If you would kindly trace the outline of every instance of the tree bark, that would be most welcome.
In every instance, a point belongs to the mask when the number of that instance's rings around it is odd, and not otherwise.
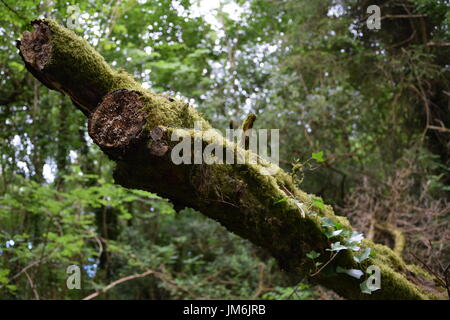
[[[323,285],[350,299],[431,299],[443,297],[443,291],[434,287],[432,276],[416,266],[407,265],[400,257],[387,247],[365,240],[360,243],[361,251],[355,252],[348,249],[337,252],[328,251],[332,243],[349,241],[340,234],[329,239],[325,234],[324,218],[328,218],[341,228],[353,230],[347,220],[334,214],[331,207],[323,204],[297,187],[290,175],[279,169],[274,175],[265,175],[261,172],[271,164],[266,163],[250,164],[193,164],[196,154],[189,155],[192,164],[174,164],[171,155],[178,141],[171,141],[172,134],[188,137],[191,145],[200,144],[203,149],[213,142],[226,152],[232,151],[245,157],[252,157],[251,151],[245,150],[218,134],[200,135],[212,127],[193,108],[180,101],[144,89],[128,73],[113,70],[97,52],[83,39],[51,20],[37,20],[32,22],[35,31],[25,33],[17,45],[27,69],[47,87],[69,95],[74,103],[89,119],[89,133],[93,140],[117,165],[114,172],[115,182],[127,188],[135,188],[154,192],[169,199],[178,207],[191,207],[222,224],[230,231],[268,250],[278,261],[281,267],[297,280],[308,277],[312,282]],[[377,265],[381,271],[381,289],[368,294],[361,292],[360,284],[363,280],[353,278],[346,274],[336,272],[336,267],[365,270],[370,265]],[[376,256],[359,263],[353,258],[367,247]],[[305,255],[313,250],[322,254],[314,261]],[[195,121],[201,123],[203,131],[193,130]],[[315,262],[320,262],[323,269],[319,272]]]

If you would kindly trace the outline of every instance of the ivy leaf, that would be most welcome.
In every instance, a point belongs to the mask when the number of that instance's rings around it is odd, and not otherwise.
[[[353,251],[355,251],[355,252],[360,250],[360,247],[356,244],[352,243],[347,245],[347,249],[349,249]]]
[[[322,152],[312,153],[312,159],[313,159],[320,163],[325,162],[325,160],[323,156],[323,152],[321,151]]]
[[[371,252],[371,248],[366,248],[360,255],[354,256],[354,260],[359,263],[360,263],[369,258]]]
[[[349,239],[348,240],[349,243],[359,243],[364,239],[364,235],[361,233],[354,231],[351,234]]]
[[[361,270],[357,269],[351,269],[349,270],[348,270],[347,274],[355,278],[360,279],[363,274],[363,272]]]
[[[331,244],[331,248],[329,249],[325,249],[328,251],[334,251],[339,252],[339,251],[347,249],[347,247],[343,245],[339,242],[336,242]]]
[[[337,222],[336,223],[335,221],[334,226],[336,230],[343,229],[344,229],[344,227],[341,223]]]
[[[320,224],[324,227],[328,227],[333,228],[334,226],[334,221],[331,219],[327,217],[323,217],[325,218],[321,218],[322,223]]]
[[[344,269],[339,266],[336,268],[336,272],[339,273],[344,273],[348,275],[357,279],[360,279],[363,274],[364,274],[361,270],[357,269]]]
[[[307,257],[313,260],[319,257],[320,255],[321,254],[313,250],[306,254]]]
[[[325,235],[328,237],[326,238],[330,238],[340,235],[343,231],[343,229],[338,229],[340,230],[337,230],[330,232],[329,231],[325,232]]]
[[[342,237],[349,238],[351,234],[351,231],[347,229],[342,229],[344,230],[341,234]]]

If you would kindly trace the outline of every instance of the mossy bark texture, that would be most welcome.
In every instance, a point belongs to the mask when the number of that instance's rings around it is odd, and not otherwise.
[[[211,142],[251,157],[251,151],[242,149],[218,134],[200,136],[193,123],[201,123],[203,130],[210,129],[210,125],[191,107],[180,101],[144,89],[128,73],[113,70],[97,52],[82,38],[51,20],[37,20],[32,22],[33,32],[25,32],[22,39],[17,44],[26,67],[33,75],[49,88],[69,95],[74,103],[89,119],[89,133],[95,142],[117,164],[114,174],[115,182],[125,187],[141,189],[153,192],[169,199],[178,207],[192,207],[225,226],[228,230],[264,248],[276,258],[284,270],[298,280],[307,277],[313,282],[330,288],[348,299],[432,299],[442,297],[442,292],[434,287],[432,277],[416,266],[409,266],[389,248],[364,239],[360,245],[362,250],[369,247],[375,256],[360,263],[354,260],[355,253],[348,249],[340,251],[330,260],[334,252],[328,250],[333,242],[346,241],[338,235],[332,238],[326,236],[322,218],[328,218],[347,229],[352,230],[347,220],[334,214],[331,207],[323,204],[314,197],[300,190],[289,175],[280,169],[274,175],[265,175],[260,172],[268,164],[175,164],[171,158],[171,152],[178,142],[171,139],[172,134],[191,137],[192,145],[198,143],[204,148]],[[381,271],[381,288],[369,294],[361,292],[360,284],[364,277],[357,279],[343,273],[336,272],[336,268],[365,270],[370,265],[377,265]],[[305,255],[313,250],[321,254],[314,261]],[[316,262],[325,267],[319,273]]]

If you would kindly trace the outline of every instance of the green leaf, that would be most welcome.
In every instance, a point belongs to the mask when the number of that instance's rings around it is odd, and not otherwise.
[[[334,251],[339,252],[339,251],[347,249],[347,247],[343,245],[338,241],[339,242],[336,242],[331,244],[331,248],[329,249],[325,249],[328,251]]]
[[[320,209],[324,209],[324,205],[323,200],[322,200],[318,198],[311,198],[311,199],[316,207]]]
[[[364,239],[364,235],[361,233],[354,231],[351,234],[349,239],[348,240],[349,243],[359,243]]]
[[[334,228],[334,221],[331,219],[327,217],[323,217],[325,218],[321,218],[322,223],[320,224],[324,227],[327,227]]]
[[[0,269],[0,284],[7,284],[9,281],[8,276],[10,272],[10,270],[8,269]]]
[[[17,290],[17,286],[15,285],[6,285],[6,288],[11,291],[16,291]]]
[[[361,292],[367,294],[371,294],[372,290],[369,289],[367,285],[367,280],[363,281],[360,285]]]
[[[18,73],[23,71],[24,69],[24,68],[23,64],[19,63],[15,61],[12,61],[8,63],[8,65],[11,69],[13,72],[17,72]]]
[[[334,226],[336,230],[341,230],[339,229],[345,230],[343,225],[338,222],[335,222]]]
[[[359,263],[360,263],[364,261],[369,258],[371,251],[371,249],[370,248],[366,248],[360,255],[354,256],[354,260]]]
[[[307,257],[313,260],[319,257],[320,255],[321,254],[313,250],[306,254]]]
[[[330,232],[329,231],[325,232],[325,235],[328,237],[326,238],[330,238],[340,235],[343,231],[343,229],[338,229],[340,230],[337,230]]]
[[[315,161],[322,163],[320,162],[325,162],[325,160],[323,156],[323,152],[321,151],[322,152],[312,153],[312,159],[317,160]]]
[[[357,269],[344,269],[339,266],[336,268],[336,272],[339,273],[344,273],[348,275],[357,279],[360,279],[363,274],[364,274],[361,270]]]
[[[360,248],[357,244],[351,243],[350,244],[346,244],[348,250],[349,249],[353,251],[355,251],[355,252],[360,250]]]

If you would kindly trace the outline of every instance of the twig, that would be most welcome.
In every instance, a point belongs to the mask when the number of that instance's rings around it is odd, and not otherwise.
[[[162,273],[151,269],[148,270],[140,274],[136,274],[124,277],[115,281],[111,283],[107,286],[100,290],[98,290],[90,295],[81,300],[91,300],[99,295],[108,291],[117,285],[130,280],[147,276],[148,275],[152,275],[164,282],[174,287],[179,290],[194,296],[191,292],[183,288],[178,285],[173,281],[164,277]],[[162,264],[160,268],[165,268]]]
[[[386,18],[390,19],[407,18],[405,19],[414,18],[420,18],[427,17],[427,15],[425,14],[404,14],[394,15],[388,14],[384,16],[379,20],[387,19]]]
[[[417,256],[412,252],[410,252],[412,256],[420,262],[431,274],[435,276],[436,280],[439,282],[442,287],[446,288],[448,294],[450,299],[450,290],[447,282],[446,280],[448,279],[441,279],[440,275],[439,275],[431,268]],[[445,272],[444,277],[447,278],[446,274],[450,265],[450,263]]]
[[[449,276],[450,266],[450,262],[444,270],[443,274],[447,292],[449,298],[450,300],[450,289]]]
[[[450,46],[450,42],[435,42],[431,41],[431,42],[426,43],[426,46]]]
[[[155,274],[155,271],[150,269],[140,274],[136,274],[124,277],[113,282],[108,285],[101,290],[99,290],[84,298],[81,300],[90,300],[98,296],[99,294],[104,293],[111,289],[115,286],[122,283],[133,279],[138,278],[144,277],[151,274]]]
[[[256,300],[262,293],[266,291],[266,289],[264,285],[264,272],[265,266],[263,263],[259,263],[258,265],[259,269],[259,277],[258,288],[254,295],[253,295],[251,299],[254,300]]]
[[[31,288],[32,289],[35,296],[36,300],[40,300],[40,298],[34,283],[29,275],[25,270],[24,272],[27,278]]]
[[[102,242],[97,235],[90,231],[85,232],[93,237],[92,238],[96,241],[96,242],[99,248],[98,256],[99,260],[103,253],[103,246]]]
[[[322,271],[332,260],[336,257],[339,252],[339,251],[337,252],[322,266],[319,270],[309,276],[313,277]]]
[[[432,125],[428,125],[428,129],[436,130],[438,131],[450,133],[450,129],[449,129],[445,127],[436,126]]]
[[[292,293],[287,297],[287,301],[288,300],[295,294],[297,294],[296,292],[299,286],[299,284],[297,284],[294,289]],[[298,297],[300,298],[299,295]]]

